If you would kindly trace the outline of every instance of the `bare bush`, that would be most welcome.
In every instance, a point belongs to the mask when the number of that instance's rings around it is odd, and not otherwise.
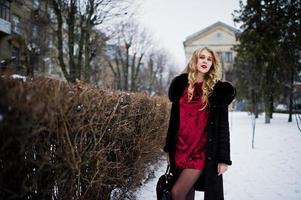
[[[74,85],[54,80],[37,77],[31,81],[23,82],[0,78],[0,131],[1,135],[0,148],[0,198],[7,199],[23,199],[27,198],[48,199],[134,199],[133,191],[137,188],[149,170],[148,165],[159,158],[165,135],[167,116],[167,99],[163,97],[148,97],[147,95],[105,90],[91,85],[80,84]]]

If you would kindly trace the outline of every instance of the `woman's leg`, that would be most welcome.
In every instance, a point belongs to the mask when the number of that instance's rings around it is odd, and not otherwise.
[[[186,197],[186,200],[194,200],[195,198],[195,191],[193,187],[192,187],[188,193]]]
[[[172,192],[172,199],[175,200],[186,200],[188,194],[193,187],[194,184],[200,176],[201,172],[200,170],[192,169],[184,169],[179,176],[175,184],[172,189],[171,194]]]

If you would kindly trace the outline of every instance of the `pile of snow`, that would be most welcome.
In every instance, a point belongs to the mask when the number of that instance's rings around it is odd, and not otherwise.
[[[270,124],[265,124],[263,114],[256,121],[255,146],[252,150],[252,126],[250,116],[245,112],[231,112],[229,117],[231,128],[231,156],[233,164],[224,175],[224,188],[225,200],[301,200],[301,134],[298,129],[294,117],[292,123],[287,122],[288,118],[288,114],[274,114]],[[166,168],[166,161],[160,161],[160,167],[155,173],[156,178],[151,180],[141,187],[137,194],[137,200],[156,200],[155,189],[157,178],[164,173]],[[196,200],[203,200],[203,192],[196,192]]]
[[[24,83],[26,81],[26,77],[18,74],[12,74],[10,77],[14,79],[21,79]]]

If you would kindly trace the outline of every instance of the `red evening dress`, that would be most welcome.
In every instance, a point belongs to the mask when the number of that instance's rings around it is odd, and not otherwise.
[[[176,168],[181,169],[194,169],[203,170],[205,161],[205,145],[207,140],[206,127],[209,113],[207,105],[205,109],[201,110],[205,104],[201,101],[202,93],[202,82],[200,82],[195,84],[194,93],[192,100],[189,103],[188,98],[188,84],[186,87],[180,100],[180,124],[177,136],[177,141],[175,155],[175,162]]]

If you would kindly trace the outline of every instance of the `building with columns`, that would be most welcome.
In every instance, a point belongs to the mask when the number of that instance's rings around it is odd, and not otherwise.
[[[185,41],[183,42],[186,60],[187,63],[190,58],[194,50],[200,47],[208,47],[213,50],[219,55],[222,67],[222,79],[232,81],[233,79],[231,72],[233,68],[234,60],[236,54],[232,47],[238,43],[236,38],[236,34],[240,31],[222,22],[219,21],[187,37]]]

